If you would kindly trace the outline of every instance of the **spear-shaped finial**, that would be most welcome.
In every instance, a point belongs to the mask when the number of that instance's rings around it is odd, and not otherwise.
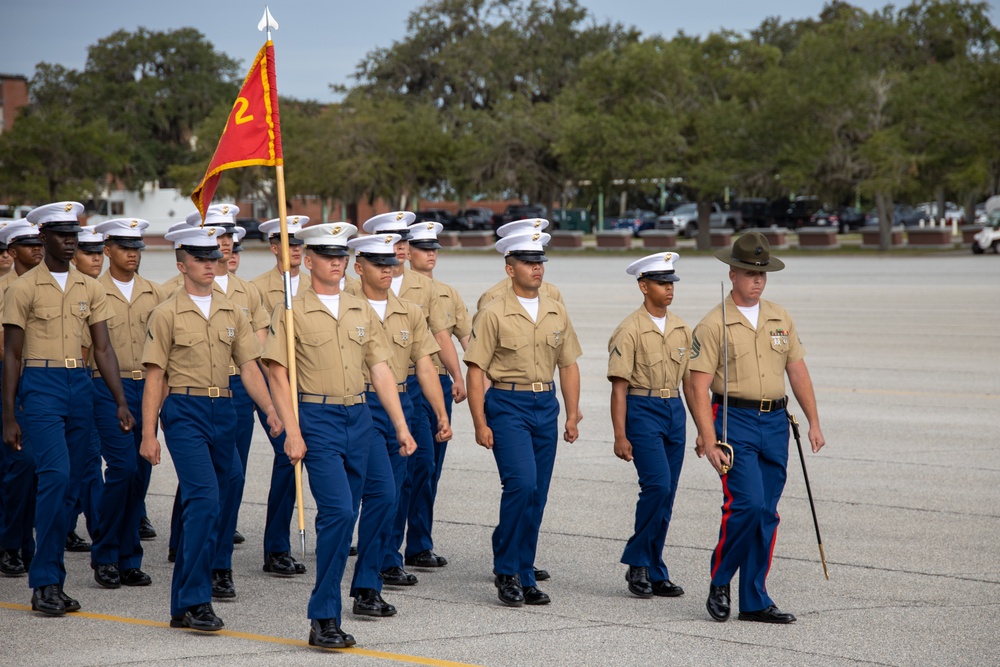
[[[265,11],[263,16],[258,25],[258,30],[260,31],[267,30],[267,40],[271,41],[271,28],[276,30],[280,28],[278,24],[271,14],[267,5],[265,5]]]

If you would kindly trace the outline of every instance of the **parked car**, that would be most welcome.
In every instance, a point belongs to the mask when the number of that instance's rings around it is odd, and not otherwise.
[[[445,231],[470,231],[472,228],[466,219],[443,209],[428,209],[415,212],[416,222],[433,221],[441,223]]]
[[[673,227],[678,233],[690,238],[697,235],[698,225],[698,205],[694,203],[689,203],[676,208],[671,215]],[[739,210],[725,210],[717,203],[711,203],[710,228],[728,228],[735,231],[744,229],[745,225]],[[662,229],[669,229],[669,221],[665,221],[657,226]]]
[[[743,219],[744,223],[747,227],[769,227],[774,221],[770,205],[767,199],[763,198],[744,198],[735,200],[732,207],[739,211]]]
[[[1000,210],[994,210],[988,214],[987,222],[982,230],[976,234],[974,239],[971,245],[971,249],[974,254],[982,254],[988,250],[996,253],[1000,252]]]
[[[256,239],[262,241],[266,241],[267,240],[263,232],[260,231],[260,222],[254,218],[237,218],[236,223],[237,225],[246,229],[245,239]]]
[[[642,231],[656,228],[657,216],[655,212],[636,209],[626,211],[623,215],[609,220],[612,229],[623,229],[631,231],[634,236],[638,237]]]
[[[956,204],[952,202],[946,202],[944,217],[949,224],[956,222],[959,224],[964,224],[966,216],[964,210]],[[938,213],[938,202],[926,202],[917,205],[915,208],[921,213],[926,221],[934,220],[938,221],[941,217]]]
[[[839,232],[846,233],[849,231],[856,231],[866,224],[867,215],[859,209],[852,207],[843,207],[832,211],[825,209],[821,209],[811,216],[810,221],[810,225],[815,226],[832,226],[837,227]]]
[[[487,208],[481,207],[469,207],[458,212],[458,216],[465,219],[472,229],[481,230],[487,230],[491,228],[492,223],[493,211]]]
[[[547,210],[544,206],[535,204],[509,205],[503,214],[494,214],[492,218],[492,224],[494,231],[502,225],[513,221],[532,218],[546,218]],[[549,228],[554,229],[558,227],[553,223]]]
[[[900,204],[894,205],[893,222],[894,226],[918,226],[921,220],[926,220],[926,215],[917,209],[911,206]],[[877,208],[875,208],[869,211],[866,226],[878,225],[880,221]]]

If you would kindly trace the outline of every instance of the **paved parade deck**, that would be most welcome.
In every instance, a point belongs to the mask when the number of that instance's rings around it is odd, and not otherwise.
[[[637,489],[634,467],[613,457],[605,346],[613,328],[642,301],[624,268],[634,258],[613,254],[564,257],[551,251],[546,277],[559,286],[583,345],[580,441],[559,448],[536,564],[553,573],[541,586],[554,600],[548,607],[502,608],[491,579],[490,535],[497,518],[500,487],[492,455],[475,445],[466,405],[455,406],[454,430],[436,507],[435,550],[451,562],[442,570],[409,569],[421,579],[416,588],[386,588],[383,596],[400,610],[396,617],[378,620],[352,616],[345,578],[345,630],[357,636],[358,648],[337,653],[308,648],[305,610],[314,575],[313,502],[306,489],[309,575],[284,580],[261,573],[261,544],[272,453],[259,426],[255,433],[239,527],[248,539],[234,554],[235,601],[213,603],[227,630],[212,635],[167,629],[171,565],[165,560],[169,517],[176,481],[167,451],[155,471],[146,504],[160,537],[147,543],[143,568],[155,582],[150,588],[103,590],[93,581],[88,554],[67,553],[67,592],[81,601],[84,612],[53,619],[30,612],[27,578],[0,579],[0,665],[241,665],[479,665],[520,667],[539,665],[996,665],[1000,651],[1000,579],[996,543],[1000,537],[998,425],[1000,414],[1000,257],[972,256],[966,250],[907,258],[870,255],[789,256],[785,272],[771,274],[765,296],[790,310],[806,348],[828,446],[818,455],[806,454],[832,580],[824,581],[797,454],[791,454],[769,591],[780,607],[799,616],[792,627],[737,622],[714,623],[705,612],[710,551],[716,543],[721,495],[719,480],[707,463],[693,455],[694,428],[689,419],[687,453],[664,555],[673,580],[688,591],[682,598],[641,600],[628,595],[619,558],[630,531]],[[681,258],[673,311],[693,326],[718,300],[727,267],[709,256]],[[503,274],[502,260],[495,254],[443,254],[435,276],[458,287],[469,306]],[[162,281],[175,273],[172,253],[151,249],[143,259],[143,276]],[[253,242],[238,274],[248,280],[274,264],[271,254]]]

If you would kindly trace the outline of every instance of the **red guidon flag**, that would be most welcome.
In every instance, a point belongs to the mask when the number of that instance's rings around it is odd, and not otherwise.
[[[277,166],[283,164],[274,60],[273,44],[269,39],[257,55],[239,93],[206,174],[191,196],[204,221],[206,209],[212,200],[221,174],[224,170],[250,166]]]

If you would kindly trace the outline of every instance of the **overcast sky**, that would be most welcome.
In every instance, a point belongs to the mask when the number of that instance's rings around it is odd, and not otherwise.
[[[118,29],[134,30],[141,26],[159,31],[194,25],[217,47],[246,66],[264,41],[255,28],[263,12],[264,0],[91,0],[0,0],[3,31],[0,41],[0,73],[32,75],[36,62],[47,61],[75,69],[84,68],[87,47]],[[350,85],[356,65],[371,49],[388,46],[404,37],[407,17],[421,3],[416,0],[370,0],[366,2],[318,0],[269,0],[270,8],[281,29],[272,35],[276,48],[278,87],[282,95],[327,102],[336,99],[327,86],[331,83]],[[702,0],[696,1],[660,0],[580,0],[597,21],[610,20],[637,27],[645,35],[673,36],[679,31],[702,36],[722,28],[745,31],[755,27],[767,16],[779,16],[784,19],[816,17],[825,3],[821,0]],[[869,10],[885,6],[885,1],[854,0],[853,4]],[[990,0],[992,21],[997,23],[999,0]]]

